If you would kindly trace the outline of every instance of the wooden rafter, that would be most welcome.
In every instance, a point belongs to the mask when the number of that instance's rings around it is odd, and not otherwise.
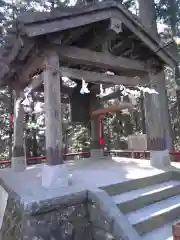
[[[103,25],[101,21],[101,24],[95,24],[93,28],[90,32],[86,38],[86,41],[83,41],[83,38],[80,42],[80,46],[78,43],[78,46],[86,48],[86,47],[93,50],[97,48],[98,47],[103,44],[103,43],[106,39],[108,34],[109,24],[103,22]],[[90,36],[92,37],[89,37]]]
[[[84,26],[77,28],[65,31],[66,32],[61,33],[57,33],[49,35],[46,35],[47,40],[55,44],[71,45],[72,43],[76,41],[80,38],[82,37],[82,35],[89,31],[92,27],[91,25],[89,26]]]
[[[68,31],[68,34],[63,37],[62,43],[65,45],[67,44],[70,45],[74,42],[78,40],[81,36],[82,38],[82,35],[89,31],[92,26],[84,26],[82,27],[77,29],[73,29],[70,31]]]
[[[121,95],[121,91],[119,90],[116,91],[111,93],[101,98],[101,101],[106,101],[117,98]]]
[[[132,48],[132,44],[133,42],[132,37],[128,37],[126,40],[126,38],[123,40],[119,42],[115,45],[113,47],[111,52],[115,55],[120,55],[126,51],[127,50]]]
[[[140,22],[134,19],[129,11],[127,11],[118,4],[117,4],[119,8],[121,7],[121,9],[122,13],[118,12],[120,11],[115,11],[112,15],[115,17],[120,18],[126,26],[128,28],[144,43],[158,56],[159,56],[162,61],[164,61],[164,63],[174,67],[176,60],[174,56],[173,56],[163,48],[162,47],[156,38],[150,34],[149,33],[147,29],[142,25],[141,26]]]
[[[124,8],[122,4],[115,2],[102,2],[100,3],[76,8],[78,7],[69,8],[53,11],[53,14],[47,12],[45,13],[41,12],[34,13],[30,12],[25,14],[21,16],[20,20],[24,25],[28,36],[37,36],[70,29],[76,28],[105,20],[113,18],[119,19],[131,31],[153,51],[155,55],[159,55],[162,61],[173,66],[176,62],[176,59],[164,49],[162,49],[159,43],[155,37],[149,34],[148,30],[142,25],[140,21],[133,16],[128,10]]]

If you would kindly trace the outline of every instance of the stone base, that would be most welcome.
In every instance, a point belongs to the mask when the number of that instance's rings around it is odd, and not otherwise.
[[[91,157],[94,158],[99,158],[104,157],[104,153],[103,149],[91,149],[91,153],[90,151],[91,155]]]
[[[18,240],[22,239],[31,240],[61,240],[74,240],[115,239],[120,239],[137,240],[140,238],[136,236],[136,232],[125,216],[121,214],[116,204],[112,201],[111,197],[102,190],[97,189],[92,186],[88,187],[82,186],[83,179],[81,177],[79,184],[75,184],[71,187],[60,187],[56,189],[48,188],[44,188],[42,185],[42,172],[51,172],[48,165],[47,169],[43,164],[29,167],[22,172],[18,172],[14,171],[10,168],[0,170],[0,218],[2,218],[2,223],[0,220],[0,240]],[[87,177],[91,178],[93,177],[88,175]]]
[[[151,151],[150,154],[150,161],[152,166],[157,168],[161,168],[166,167],[171,165],[170,157],[169,155],[169,151],[167,150],[163,150],[165,151]]]
[[[42,169],[42,186],[45,188],[53,188],[67,187],[68,185],[68,171],[66,163],[61,165],[52,166],[48,165],[44,165],[44,167]]]
[[[27,165],[26,161],[26,157],[24,156],[20,157],[12,157],[11,162],[11,166],[14,171],[23,171],[25,170]]]
[[[47,172],[49,178],[50,172],[57,176],[56,171],[63,173],[65,172],[64,167],[51,169],[47,168],[43,165],[39,165],[35,166],[29,167],[22,172],[18,172],[14,171],[10,168],[0,170],[0,201],[1,205],[0,210],[0,240],[18,240],[23,239],[30,240],[41,239],[66,240],[68,235],[68,239],[83,240],[85,239],[90,240],[87,235],[87,231],[91,228],[88,223],[88,218],[86,218],[87,207],[86,206],[88,193],[83,187],[60,187],[56,189],[48,188],[44,188],[42,185],[42,173]],[[76,222],[81,223],[77,229],[76,227]],[[76,238],[74,238],[74,233],[75,231]]]

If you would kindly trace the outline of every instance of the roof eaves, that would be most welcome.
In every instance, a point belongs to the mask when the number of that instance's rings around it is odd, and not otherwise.
[[[116,4],[118,8],[128,19],[134,23],[135,27],[140,29],[149,39],[155,47],[156,48],[151,48],[164,62],[172,67],[174,67],[175,66],[177,62],[176,58],[165,49],[162,46],[156,37],[150,34],[145,26],[141,23],[140,22],[140,18],[139,21],[133,16],[133,14],[126,9],[124,8],[122,4],[116,3],[118,4]]]

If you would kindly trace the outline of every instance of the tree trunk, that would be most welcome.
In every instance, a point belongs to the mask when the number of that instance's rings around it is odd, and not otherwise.
[[[38,153],[38,148],[36,134],[37,133],[36,128],[33,127],[32,130],[32,155],[35,157],[37,157]],[[36,124],[36,116],[34,112],[34,95],[32,92],[32,103],[31,107],[32,113],[32,120],[31,118],[33,125]]]
[[[159,38],[157,30],[156,17],[155,7],[154,0],[138,0],[139,2],[139,12],[141,21],[146,28],[155,36]]]
[[[146,134],[146,121],[145,117],[144,104],[144,96],[143,92],[141,92],[140,99],[140,104],[141,118],[141,125],[142,133],[145,134]]]
[[[174,0],[169,0],[169,6],[168,13],[170,21],[170,25],[172,33],[172,37],[176,37],[177,36],[178,26],[177,27],[178,21],[178,17],[177,19],[178,13],[179,11],[177,2]],[[180,88],[180,73],[179,68],[177,63],[177,66],[175,68],[175,79],[176,83]],[[179,116],[180,114],[180,91],[179,88],[176,92],[177,100],[177,111]],[[174,42],[174,54],[176,58],[177,60],[178,58],[179,53],[178,50],[177,46]]]
[[[10,102],[9,109],[10,117],[9,122],[10,120],[9,125],[9,159],[13,158],[12,157],[12,150],[13,134],[13,121],[14,109],[13,98],[13,94],[12,89],[13,88],[9,87]]]
[[[177,17],[178,11],[178,5],[176,4],[176,0],[171,0],[167,1],[169,2],[169,9],[168,14],[170,19],[170,23],[173,37],[175,37],[177,33],[177,25],[178,21]]]

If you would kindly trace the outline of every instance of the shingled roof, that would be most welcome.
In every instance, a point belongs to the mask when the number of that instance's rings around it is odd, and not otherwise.
[[[149,33],[147,29],[121,4],[114,1],[104,1],[97,4],[80,7],[65,7],[60,9],[56,9],[51,12],[26,12],[19,16],[17,28],[18,32],[18,36],[14,37],[11,48],[4,51],[3,60],[0,61],[0,79],[9,78],[17,71],[15,62],[23,66],[25,60],[32,52],[34,53],[38,52],[37,47],[37,38],[42,42],[45,36],[62,33],[83,27],[84,28],[103,22],[107,21],[112,18],[120,19],[129,31],[130,31],[135,35],[137,39],[143,43],[145,47],[154,54],[161,63],[169,65],[173,67],[176,63],[176,59],[165,49],[161,45],[156,37]]]

